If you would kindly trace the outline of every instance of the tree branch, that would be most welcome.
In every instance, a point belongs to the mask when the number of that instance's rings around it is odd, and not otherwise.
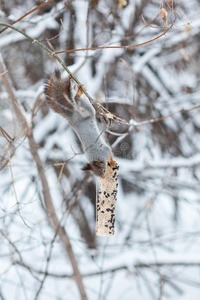
[[[200,267],[200,261],[196,261],[196,262],[191,261],[185,262],[187,261],[173,262],[163,262],[159,261],[161,262],[146,263],[138,262],[140,263],[133,264],[133,268],[138,269],[142,268],[143,269],[148,269],[156,267]],[[50,272],[46,273],[46,271],[39,270],[22,262],[18,261],[15,261],[14,264],[17,264],[23,267],[28,269],[30,271],[40,274],[47,274],[45,275],[55,278],[66,278],[73,279],[74,275],[73,274],[61,273],[56,273]],[[88,277],[99,276],[103,274],[107,274],[117,272],[121,270],[127,270],[128,272],[128,266],[124,265],[123,265],[113,268],[109,268],[99,271],[82,274],[82,277],[86,278]]]
[[[105,112],[107,110],[104,108],[98,103],[89,95],[87,91],[78,79],[69,69],[58,55],[57,53],[52,51],[51,49],[47,47],[43,44],[37,40],[33,38],[23,31],[9,24],[3,23],[0,22],[0,26],[4,26],[10,28],[26,37],[27,39],[33,43],[37,44],[39,46],[49,54],[56,58],[56,59],[67,72],[75,81],[80,87],[83,92],[90,101],[97,111],[100,111],[104,116],[107,123],[109,124],[109,122]],[[1,70],[0,73],[2,73]]]

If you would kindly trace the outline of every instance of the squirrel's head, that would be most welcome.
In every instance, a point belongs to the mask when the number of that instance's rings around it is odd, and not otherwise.
[[[92,162],[85,165],[82,169],[82,170],[87,171],[85,170],[89,170],[93,172],[94,172],[95,175],[103,178],[105,177],[106,167],[106,162],[102,161],[92,161]]]

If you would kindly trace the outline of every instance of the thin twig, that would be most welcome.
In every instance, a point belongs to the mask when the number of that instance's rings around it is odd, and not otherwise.
[[[14,139],[10,137],[10,136],[0,125],[0,130],[2,134],[7,141],[8,143],[13,141]]]
[[[44,41],[48,43],[49,42],[50,42],[60,36],[63,32],[65,28],[64,27],[62,19],[60,19],[61,24],[62,26],[60,32],[56,35],[51,38],[42,40],[40,41]]]
[[[111,49],[124,49],[126,50],[138,47],[143,46],[147,44],[151,43],[157,40],[163,36],[172,28],[175,23],[176,19],[177,18],[175,13],[173,11],[174,17],[174,19],[172,23],[163,33],[156,37],[145,42],[133,45],[122,46],[102,46],[87,48],[72,49],[68,50],[57,51],[56,54],[67,53],[76,52],[92,50],[96,50]]]
[[[200,266],[200,261],[198,262],[189,261],[175,262],[173,260],[170,262],[164,262],[160,261],[156,263],[154,262],[148,262],[146,263],[140,262],[133,264],[133,267],[137,269],[150,269],[156,267],[184,267],[194,267],[199,268]],[[86,278],[89,277],[99,276],[103,274],[107,274],[117,272],[121,270],[127,270],[128,272],[128,268],[126,265],[122,265],[115,268],[106,268],[100,271],[98,271],[87,273],[82,274],[82,277]],[[54,278],[66,278],[73,279],[75,275],[68,273],[61,273],[47,272],[47,275]],[[39,269],[37,269],[33,266],[31,266],[16,260],[15,263],[20,265],[25,268],[29,269],[38,274],[45,274],[45,271],[43,271]]]
[[[10,24],[13,25],[22,20],[22,19],[36,11],[45,6],[55,0],[48,0],[34,8],[28,12],[26,13],[15,21]],[[5,30],[9,28],[9,26],[5,27],[2,31],[1,29],[0,34],[4,32]]]
[[[171,117],[177,114],[178,113],[182,113],[187,112],[198,109],[199,107],[200,109],[200,105],[196,105],[190,108],[186,109],[184,109],[184,108],[177,111],[173,112],[168,115],[155,119],[152,119],[137,123],[133,124],[134,127],[142,126],[144,125],[156,123],[162,121]]]
[[[43,279],[41,280],[39,288],[37,292],[36,293],[34,300],[37,300],[44,285],[46,279],[48,275],[48,270],[50,261],[52,254],[52,252],[55,240],[57,236],[57,232],[56,232],[51,242],[50,246],[49,253],[46,260],[46,265]]]
[[[120,134],[121,136],[117,139],[115,141],[112,145],[112,149],[113,149],[126,137],[133,132],[134,129],[138,127],[150,124],[154,124],[155,123],[160,122],[169,118],[170,118],[175,115],[179,113],[182,113],[192,111],[200,108],[200,105],[196,105],[190,108],[186,109],[184,109],[184,108],[174,112],[170,113],[170,114],[159,118],[147,120],[141,122],[137,122],[134,120],[130,120],[129,123],[130,128],[129,129],[127,132]],[[117,135],[116,133],[108,130],[107,132],[112,134],[113,135]]]

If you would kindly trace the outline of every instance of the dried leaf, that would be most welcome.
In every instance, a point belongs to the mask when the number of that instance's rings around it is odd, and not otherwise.
[[[160,17],[163,21],[166,28],[168,28],[167,17],[168,14],[165,8],[161,8],[160,11],[159,15]]]

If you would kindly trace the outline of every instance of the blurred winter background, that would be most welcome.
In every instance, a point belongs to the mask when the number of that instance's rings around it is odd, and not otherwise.
[[[56,68],[63,69],[54,58],[22,35],[9,28],[0,34],[0,148],[0,300],[50,300],[79,299],[102,300],[199,299],[200,293],[200,113],[198,107],[200,103],[200,62],[200,0],[164,1],[129,0],[125,1],[87,0],[54,0],[25,17],[14,25],[53,50],[61,50],[114,45],[123,46],[142,43],[162,34],[166,29],[159,13],[161,7],[166,8],[168,27],[172,24],[174,17],[173,10],[177,17],[175,24],[164,36],[149,44],[131,49],[111,49],[65,53],[59,56],[87,89],[88,93],[110,111],[132,123],[131,127],[113,122],[110,130],[118,135],[106,133],[105,138],[112,147],[116,159],[120,166],[118,199],[116,213],[116,228],[114,237],[98,237],[95,233],[96,178],[91,174],[84,173],[81,168],[86,161],[85,154],[79,154],[82,146],[64,118],[50,111],[44,100],[43,88],[44,78]],[[0,0],[0,22],[10,24],[43,2],[34,0]],[[47,215],[45,193],[52,201],[59,221],[65,235],[69,240],[66,248]],[[86,296],[80,295],[80,287],[74,278],[69,246],[73,248],[72,253],[80,271]],[[170,117],[153,123],[147,121],[174,114]],[[62,177],[57,181],[62,167]]]

